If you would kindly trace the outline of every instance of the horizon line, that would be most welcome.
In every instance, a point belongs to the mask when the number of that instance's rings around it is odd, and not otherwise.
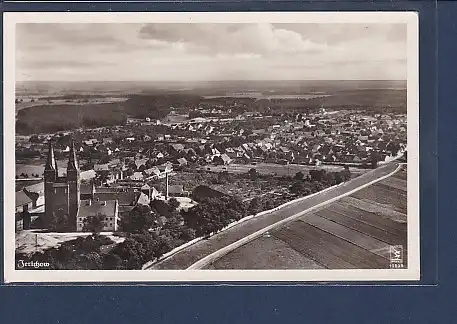
[[[276,81],[280,82],[295,81],[407,81],[407,79],[229,79],[225,80],[221,79],[219,80],[19,80],[15,81],[16,83],[21,82],[85,82],[83,83],[92,82],[225,82],[254,81],[258,82],[267,81]]]

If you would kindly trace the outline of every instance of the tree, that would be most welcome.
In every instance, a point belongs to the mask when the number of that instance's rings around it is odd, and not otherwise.
[[[326,172],[327,171],[320,169],[322,170],[310,170],[309,173],[310,176],[312,181],[322,181],[324,176]]]
[[[114,254],[118,255],[126,269],[141,269],[143,262],[143,257],[144,251],[141,243],[131,237],[127,237],[123,242],[117,245],[113,252]]]
[[[184,241],[189,241],[193,240],[196,236],[196,234],[195,230],[190,228],[186,226],[185,225],[182,229],[181,234],[179,238],[183,240]]]
[[[32,135],[29,140],[30,143],[38,143],[40,142],[39,139],[38,135]]]
[[[254,215],[260,212],[261,210],[261,202],[259,198],[255,197],[250,202],[248,208],[248,213]]]
[[[299,180],[300,181],[304,179],[304,174],[300,171],[296,173],[294,178],[295,180]]]
[[[68,220],[68,216],[63,209],[60,208],[52,214],[54,215],[50,221],[49,228],[52,231],[60,232],[64,232],[68,230],[69,224]]]
[[[251,180],[256,180],[258,178],[258,174],[256,169],[255,168],[251,168],[248,172],[248,174]]]
[[[333,172],[329,172],[325,174],[325,179],[327,182],[327,183],[331,185],[335,185],[337,183],[336,180],[336,174]]]
[[[128,215],[121,218],[120,225],[121,229],[125,232],[136,233],[140,233],[149,230],[153,224],[156,216],[148,205],[138,205],[132,209]]]
[[[84,219],[84,223],[83,230],[85,232],[100,233],[103,229],[106,216],[106,215],[99,213],[97,215],[93,216],[89,216]]]
[[[103,269],[103,262],[101,256],[96,252],[89,252],[91,253],[81,255],[78,259],[77,266],[77,268],[87,270],[99,270]]]
[[[112,253],[107,253],[103,258],[103,269],[108,270],[113,270],[122,269],[123,267],[123,262],[119,255]]]
[[[168,204],[171,210],[172,208],[173,212],[175,210],[180,206],[180,204],[177,200],[177,199],[173,197],[168,200]]]
[[[350,166],[345,166],[343,171],[340,172],[342,179],[342,181],[348,181],[351,177],[351,173],[349,167]]]
[[[294,181],[290,188],[290,191],[295,194],[298,195],[304,190],[305,186],[303,182],[301,181]]]

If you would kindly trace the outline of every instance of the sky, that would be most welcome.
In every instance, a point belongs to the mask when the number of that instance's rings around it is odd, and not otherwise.
[[[140,24],[110,23],[78,24],[74,23],[60,24],[39,24],[16,24],[16,81],[201,81],[224,80],[406,80],[406,24],[335,24],[331,23],[321,24],[312,23],[292,24],[196,24]]]

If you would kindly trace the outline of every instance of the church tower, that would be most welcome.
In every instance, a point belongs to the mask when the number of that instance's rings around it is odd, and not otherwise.
[[[73,141],[72,140],[70,151],[68,163],[67,168],[67,180],[69,192],[69,204],[68,208],[69,212],[69,222],[72,228],[76,231],[76,220],[80,203],[80,172],[75,149]]]
[[[56,170],[57,164],[55,158],[53,147],[51,142],[49,142],[48,154],[45,166],[44,175],[45,197],[45,226],[49,225],[53,218],[53,210],[54,184],[57,180],[57,168]]]

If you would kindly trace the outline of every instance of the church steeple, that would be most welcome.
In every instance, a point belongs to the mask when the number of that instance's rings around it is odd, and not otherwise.
[[[68,162],[67,171],[68,173],[68,170],[75,171],[79,171],[79,167],[76,155],[76,153],[73,140],[72,140],[69,154],[69,158]]]
[[[45,167],[45,171],[57,171],[57,164],[55,158],[53,147],[51,141],[49,141],[49,146],[47,159]]]

